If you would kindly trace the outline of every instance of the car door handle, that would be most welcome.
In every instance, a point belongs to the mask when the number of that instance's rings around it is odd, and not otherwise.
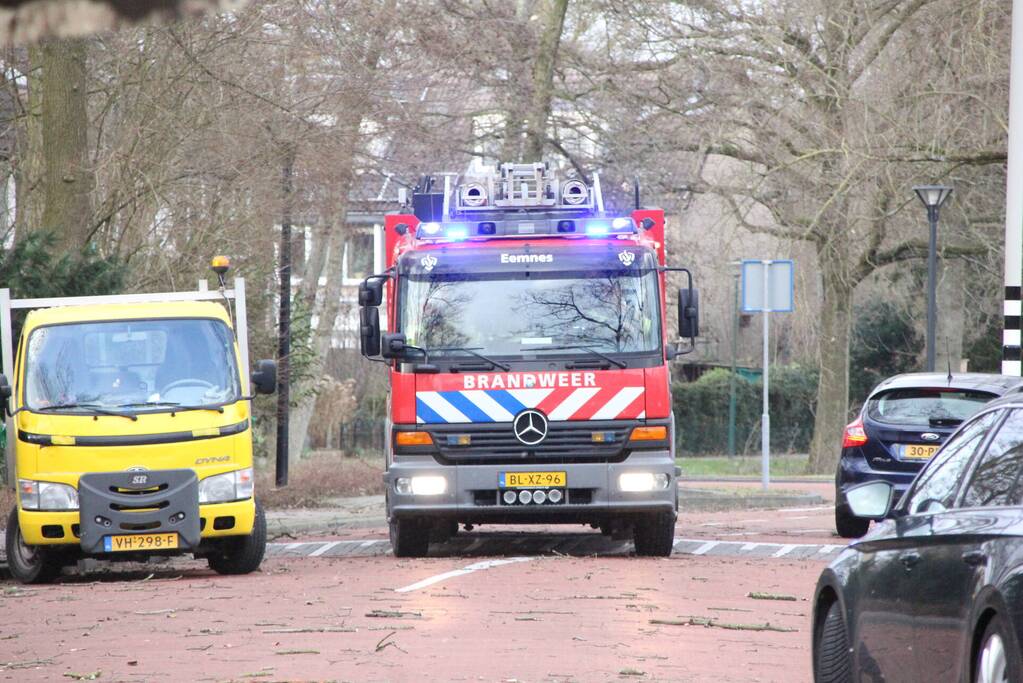
[[[981,566],[987,564],[987,556],[984,552],[977,550],[964,552],[962,555],[962,559],[967,565],[974,566]]]
[[[904,565],[907,570],[911,569],[920,562],[922,558],[920,554],[916,553],[907,553],[899,556],[899,561]]]

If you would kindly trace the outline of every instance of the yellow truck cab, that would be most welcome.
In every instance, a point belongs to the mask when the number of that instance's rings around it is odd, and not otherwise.
[[[263,511],[254,498],[252,430],[247,378],[257,393],[273,393],[277,379],[274,361],[260,361],[249,379],[242,370],[247,367],[243,281],[236,278],[233,290],[40,300],[11,301],[5,289],[0,291],[0,330],[4,335],[4,369],[13,368],[10,378],[0,375],[0,398],[8,418],[8,475],[17,486],[17,506],[11,513],[6,532],[7,563],[13,576],[23,582],[43,582],[56,577],[64,566],[83,558],[140,560],[152,555],[191,553],[224,575],[256,571],[265,553],[266,529]],[[11,309],[28,308],[15,357],[10,359]],[[226,295],[234,299],[238,326],[220,302]]]

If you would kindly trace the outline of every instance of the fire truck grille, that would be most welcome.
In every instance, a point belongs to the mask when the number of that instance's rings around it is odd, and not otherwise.
[[[527,462],[615,462],[623,460],[627,454],[625,444],[633,424],[587,422],[583,423],[551,423],[546,438],[537,446],[526,446],[515,437],[510,424],[505,423],[490,425],[452,425],[429,431],[439,451],[441,462],[464,464],[511,464]],[[466,445],[458,445],[459,437],[466,437],[470,442]]]

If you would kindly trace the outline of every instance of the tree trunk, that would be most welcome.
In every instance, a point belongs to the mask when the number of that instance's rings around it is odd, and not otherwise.
[[[938,261],[938,278],[936,290],[937,304],[935,371],[945,373],[951,368],[952,373],[960,373],[963,354],[963,338],[966,331],[966,309],[967,303],[964,288],[966,266],[959,258]]]
[[[843,430],[848,418],[849,371],[849,342],[851,323],[852,297],[855,283],[850,282],[847,272],[846,249],[839,245],[837,238],[818,247],[818,260],[822,275],[822,298],[820,304],[820,374],[813,437],[810,449],[809,472],[817,474],[829,474],[835,471],[840,454]]]
[[[44,164],[44,207],[41,226],[57,233],[59,246],[64,250],[81,250],[88,242],[92,214],[91,195],[94,185],[94,177],[88,161],[87,68],[87,43],[82,40],[49,41],[42,47],[42,139]]]
[[[15,233],[17,238],[38,229],[41,224],[43,203],[42,180],[43,169],[42,114],[42,78],[43,48],[38,46],[28,48],[27,85],[24,114],[19,128],[16,155]]]
[[[346,233],[344,229],[335,231],[326,247],[329,251],[322,271],[327,275],[327,283],[312,339],[313,355],[318,364],[322,364],[330,350],[335,325],[340,309],[340,302],[342,291],[341,264],[344,250]],[[291,432],[289,438],[289,449],[293,457],[302,458],[308,439],[309,426],[315,413],[316,394],[309,394],[293,409],[291,417]],[[348,181],[343,188],[346,193],[351,185]],[[343,207],[339,215],[344,215],[347,207]]]
[[[527,120],[526,143],[522,161],[530,162],[542,160],[545,145],[547,128],[551,112],[553,96],[553,77],[567,9],[568,0],[543,0],[543,23],[538,52],[535,56],[532,80],[532,89],[531,104]]]

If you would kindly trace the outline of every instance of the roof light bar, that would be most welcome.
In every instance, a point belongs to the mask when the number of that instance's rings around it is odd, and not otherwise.
[[[416,233],[416,239],[423,241],[461,241],[469,239],[508,238],[541,236],[582,237],[611,237],[636,234],[638,230],[635,221],[630,217],[600,217],[565,219],[555,217],[522,221],[519,217],[499,220],[489,220],[478,222],[444,221],[440,222],[434,221],[421,223]]]

